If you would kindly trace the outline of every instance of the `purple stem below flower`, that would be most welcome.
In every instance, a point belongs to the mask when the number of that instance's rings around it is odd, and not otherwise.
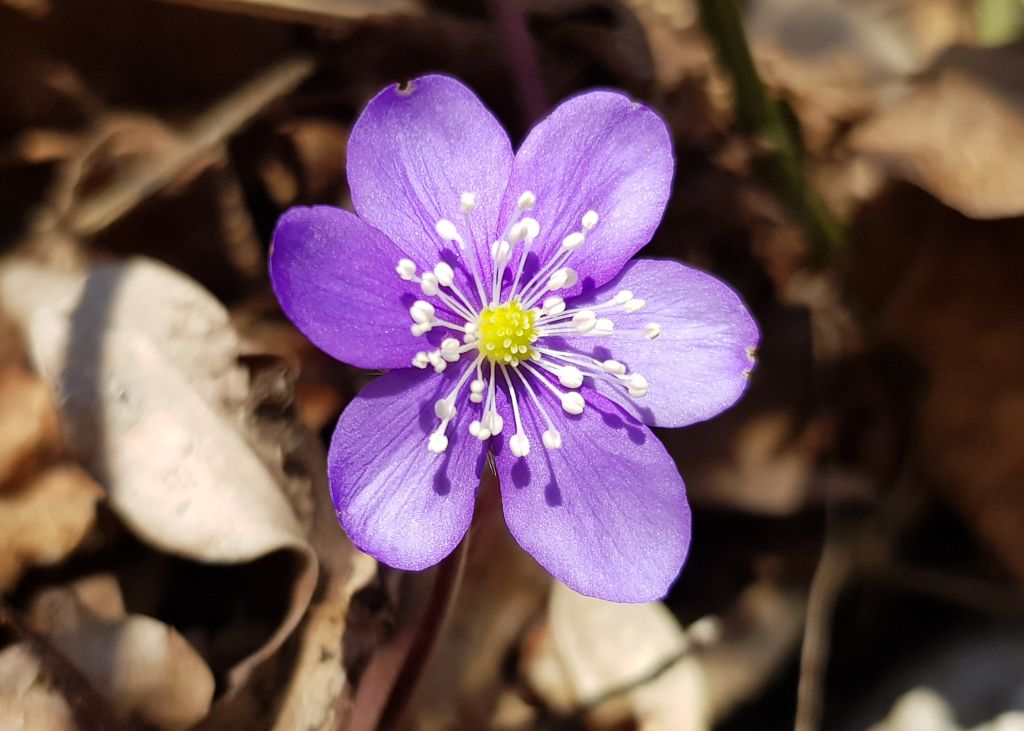
[[[510,0],[488,0],[489,11],[500,33],[504,37],[506,51],[505,56],[516,85],[516,89],[524,124],[529,128],[542,117],[549,107],[540,72],[536,49],[530,34],[521,8]]]

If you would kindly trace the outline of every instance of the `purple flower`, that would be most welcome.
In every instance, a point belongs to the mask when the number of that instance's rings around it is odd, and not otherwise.
[[[737,294],[715,278],[679,263],[631,258],[654,233],[668,200],[674,164],[668,130],[656,113],[618,93],[597,90],[567,100],[532,130],[516,155],[503,128],[470,90],[452,78],[434,75],[382,91],[369,104],[350,133],[347,168],[355,214],[332,207],[294,208],[285,213],[274,232],[270,276],[284,312],[313,343],[337,359],[363,368],[392,370],[365,387],[343,412],[333,436],[327,467],[339,522],[357,546],[392,567],[416,571],[439,562],[455,548],[470,525],[478,484],[492,454],[508,527],[520,545],[553,575],[578,592],[614,601],[641,602],[662,597],[683,565],[689,544],[690,516],[684,485],[670,456],[646,425],[676,427],[707,419],[735,403],[747,385],[758,329]]]

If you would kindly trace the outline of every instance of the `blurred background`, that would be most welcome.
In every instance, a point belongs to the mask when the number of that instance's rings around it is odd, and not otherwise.
[[[1018,731],[1024,728],[1024,115],[1024,3],[1017,0],[0,0],[0,730],[115,729],[753,731]],[[694,511],[693,550],[678,582],[663,603],[622,607],[580,597],[553,582],[512,540],[492,510],[475,523],[460,588],[449,607],[451,571],[401,576],[354,550],[335,523],[325,481],[325,445],[339,412],[371,375],[339,364],[313,348],[280,314],[264,264],[274,221],[289,205],[348,202],[345,174],[346,137],[361,108],[382,87],[432,70],[454,74],[475,89],[517,142],[559,99],[594,86],[621,88],[658,111],[673,130],[678,169],[668,212],[646,255],[675,258],[714,272],[742,293],[763,328],[760,364],[740,405],[708,423],[661,434],[686,480]]]

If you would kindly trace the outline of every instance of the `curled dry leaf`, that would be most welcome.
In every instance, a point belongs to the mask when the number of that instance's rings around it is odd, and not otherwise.
[[[564,711],[584,706],[608,725],[634,719],[642,731],[692,731],[709,728],[707,697],[703,674],[696,659],[687,655],[691,647],[690,639],[666,607],[659,602],[644,604],[617,604],[582,596],[556,582],[550,599],[547,631],[538,648],[527,659],[527,675],[533,687],[549,704]]]
[[[991,49],[953,48],[939,59],[931,74],[924,78],[906,98],[869,120],[853,133],[852,142],[855,149],[883,166],[890,174],[920,186],[950,206],[973,218],[1001,218],[1024,214],[1024,150],[1024,41],[1013,46]]]
[[[4,648],[0,653],[0,727],[8,731],[78,731],[71,710],[61,693],[48,682],[39,659],[31,650],[27,643],[20,643]]]
[[[266,644],[233,667],[228,681],[234,686],[244,681],[255,664],[272,654],[294,628],[307,607],[316,581],[317,563],[303,530],[271,470],[257,456],[244,434],[247,375],[237,362],[239,346],[225,310],[215,299],[189,279],[164,266],[141,260],[126,265],[95,268],[86,276],[68,276],[26,265],[12,264],[0,273],[0,300],[26,332],[35,366],[58,396],[62,428],[70,445],[106,488],[110,508],[141,539],[163,551],[202,562],[241,563],[282,551],[296,556],[296,578],[290,589],[289,609]]]
[[[12,588],[25,570],[31,567],[57,564],[73,551],[95,520],[96,505],[103,495],[102,489],[79,467],[71,465],[59,465],[45,471],[26,483],[17,491],[0,494],[0,591],[5,592]]]

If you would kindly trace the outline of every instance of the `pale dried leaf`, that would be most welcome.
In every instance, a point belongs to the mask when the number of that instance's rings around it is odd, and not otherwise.
[[[15,492],[0,494],[0,591],[7,591],[12,588],[25,570],[31,567],[53,565],[61,561],[74,550],[94,521],[97,503],[103,496],[103,490],[79,467],[71,465],[60,465],[46,470]]]
[[[582,596],[559,584],[554,585],[549,606],[548,644],[531,662],[539,665],[540,674],[534,674],[528,664],[527,671],[537,692],[559,705],[569,696],[607,724],[636,718],[640,729],[652,731],[688,731],[709,728],[708,711],[703,675],[696,659],[687,655],[692,646],[689,638],[666,607],[659,602],[644,604],[618,604]],[[555,667],[560,669],[566,688],[548,685],[559,680]]]
[[[136,715],[159,728],[174,731],[188,728],[203,718],[210,709],[215,685],[212,673],[200,656],[176,630],[154,619],[138,615],[130,615],[120,622],[88,622],[68,631],[54,633],[52,641],[110,701],[114,708],[125,716]]]
[[[998,218],[1016,216],[1024,212],[1024,146],[1020,145],[1024,135],[1024,42],[997,49],[954,48],[939,60],[933,73],[921,81],[907,97],[874,117],[854,132],[851,142],[856,150],[884,167],[890,174],[920,186],[950,206],[973,218]]]
[[[296,554],[298,568],[287,616],[262,647],[232,670],[231,683],[240,683],[255,664],[273,653],[297,624],[307,606],[316,580],[317,562],[304,533],[275,476],[257,456],[244,433],[247,374],[238,363],[239,344],[223,306],[191,280],[161,265],[141,260],[121,266],[97,268],[86,277],[63,276],[33,267],[13,265],[0,273],[0,295],[8,310],[26,329],[36,367],[59,396],[62,427],[71,446],[105,485],[111,510],[142,539],[161,550],[203,562],[244,563],[281,550]]]
[[[0,727],[6,731],[78,731],[71,710],[63,697],[45,678],[40,661],[25,642],[9,646],[0,651]]]

